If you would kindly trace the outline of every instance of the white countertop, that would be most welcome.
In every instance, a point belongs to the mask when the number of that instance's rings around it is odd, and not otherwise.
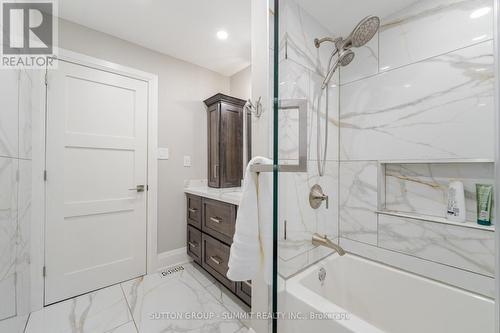
[[[240,201],[242,197],[242,192],[241,188],[228,188],[222,189],[212,188],[208,187],[204,181],[187,181],[183,192],[203,197],[220,201],[236,205],[239,205]]]

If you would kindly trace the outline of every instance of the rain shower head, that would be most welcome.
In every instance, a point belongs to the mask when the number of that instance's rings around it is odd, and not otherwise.
[[[322,84],[322,85],[321,89],[325,89],[327,86],[338,67],[344,67],[350,64],[353,60],[355,56],[355,54],[352,50],[346,49],[348,50],[342,50],[340,53],[338,58],[335,63],[330,69],[327,74]]]
[[[354,52],[350,50],[353,46],[357,48],[362,46],[369,42],[376,34],[380,27],[380,18],[376,16],[368,16],[361,20],[348,37],[344,39],[340,37],[338,38],[327,37],[319,39],[317,37],[314,41],[316,48],[319,48],[322,43],[327,41],[335,44],[336,48],[332,53],[330,57],[330,61],[328,67],[328,72],[322,84],[322,89],[325,89],[338,67],[345,67],[351,63],[355,56]],[[330,66],[333,58],[338,53],[339,57],[333,66]]]
[[[341,47],[338,49],[343,49],[353,47],[357,48],[362,46],[369,42],[374,36],[379,29],[380,25],[380,21],[379,17],[375,16],[368,16],[358,23],[358,24],[348,37],[344,40],[343,40],[341,45],[336,45]]]

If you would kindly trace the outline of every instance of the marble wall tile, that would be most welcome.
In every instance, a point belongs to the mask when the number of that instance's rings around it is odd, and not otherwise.
[[[338,162],[330,161],[326,163],[325,174],[322,178],[318,176],[316,161],[309,161],[308,168],[308,173],[280,173],[279,178],[279,233],[280,237],[279,252],[280,258],[287,260],[292,258],[313,248],[311,243],[312,235],[317,232],[327,235],[332,239],[336,238],[338,234]],[[330,197],[328,210],[324,203],[316,210],[310,207],[309,200],[309,195],[311,187],[316,184],[322,186],[324,193]],[[284,239],[284,221],[286,221],[287,240]]]
[[[400,252],[410,255],[456,267],[462,269],[493,277],[495,273],[495,236],[494,232],[455,226],[384,215],[379,215],[379,247]]]
[[[377,216],[376,212],[378,207],[378,163],[372,161],[362,162],[340,162],[340,193],[339,213],[340,233],[341,237],[350,239],[373,245],[377,245]]]
[[[36,109],[34,104],[38,102],[34,97],[36,94],[35,89],[36,85],[33,80],[39,79],[39,73],[35,73],[34,70],[20,70],[19,89],[19,131],[18,129],[19,137],[19,157],[25,159],[31,159],[32,155],[32,112]]]
[[[26,333],[69,332],[88,332],[103,333],[129,322],[132,320],[126,301],[120,286],[116,285],[49,306],[31,314],[26,329]]]
[[[475,224],[477,219],[476,194],[475,184],[495,184],[494,163],[470,163],[456,164],[440,163],[438,164],[385,164],[385,209],[396,211],[420,214],[441,217],[446,217],[448,187],[450,180],[459,180],[463,182],[465,191],[467,220]]]
[[[341,67],[339,71],[340,73],[340,84],[344,84],[377,74],[379,71],[379,34],[377,33],[366,45],[360,48],[353,49],[355,56],[354,60],[346,67]]]
[[[18,199],[17,220],[18,224],[16,241],[17,245],[16,254],[16,261],[17,283],[16,287],[17,311],[17,315],[29,313],[31,309],[31,249],[31,213],[32,191],[32,160],[19,160],[18,184]]]
[[[0,193],[0,295],[0,320],[6,318],[16,315],[16,281],[15,272],[17,241],[17,183],[16,179],[18,166],[18,162],[16,159],[0,157]]]
[[[339,110],[338,112],[339,96],[339,87],[337,83],[332,83],[327,90],[322,90],[321,85],[323,81],[323,77],[298,64],[291,60],[283,60],[280,65],[280,83],[279,96],[280,100],[293,99],[303,99],[307,100],[308,138],[308,159],[312,160],[317,159],[317,118],[319,113],[321,139],[320,144],[323,153],[325,129],[326,109],[326,97],[328,89],[328,141],[327,160],[338,160],[338,137],[339,129],[338,124]],[[298,110],[279,110],[279,155],[280,159],[289,160],[297,160],[299,153],[298,149],[299,143],[299,114]]]
[[[335,161],[339,159],[339,106],[340,88],[338,83],[331,81],[328,88],[322,91],[321,86],[325,77],[316,73],[311,73],[310,77],[309,96],[308,102],[310,106],[308,115],[309,123],[309,148],[308,155],[310,160],[319,160],[317,151],[318,143],[317,139],[318,125],[318,115],[320,118],[319,128],[320,134],[320,140],[319,145],[322,157],[324,153],[325,135],[325,120],[328,118],[328,143],[326,159],[329,161]],[[328,102],[328,117],[326,115],[326,110]],[[336,77],[339,76],[337,72]]]
[[[2,108],[0,114],[0,156],[14,157],[18,157],[18,99],[19,87],[18,83],[19,77],[19,70],[5,70],[0,77],[0,99],[2,102]]]
[[[491,41],[477,45],[343,86],[341,90],[340,105],[341,133],[341,148],[340,152],[342,160],[409,160],[460,158],[494,159],[494,83],[493,50]]]
[[[314,72],[324,75],[331,54],[335,47],[333,44],[323,45],[319,48],[314,47],[314,38],[321,38],[333,35],[313,17],[293,0],[282,0],[280,3],[280,21],[279,25],[280,41],[280,59],[291,59]]]
[[[279,83],[279,100],[298,99],[303,99],[308,100],[309,92],[310,77],[309,70],[291,60],[284,60],[280,62]],[[299,156],[299,110],[279,110],[279,128],[278,133],[279,137],[278,141],[279,145],[279,158],[289,160],[298,160]],[[310,108],[309,103],[307,108]]]
[[[422,1],[415,1],[412,5],[382,19],[382,24],[380,32],[380,70],[388,70],[442,54],[493,38],[493,0],[424,0]],[[489,8],[489,11],[485,10],[483,16],[478,16],[478,10]]]

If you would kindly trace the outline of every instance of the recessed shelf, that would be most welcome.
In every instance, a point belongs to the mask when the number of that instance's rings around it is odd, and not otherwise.
[[[427,222],[445,224],[466,228],[478,229],[493,232],[495,231],[495,225],[489,226],[483,226],[471,221],[468,221],[464,223],[456,222],[447,220],[446,218],[408,213],[398,212],[386,210],[380,210],[376,212],[378,214],[418,220]]]

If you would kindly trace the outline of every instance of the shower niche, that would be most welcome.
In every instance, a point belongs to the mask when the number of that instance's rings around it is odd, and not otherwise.
[[[482,226],[477,224],[476,192],[475,188],[476,184],[489,184],[494,185],[495,180],[494,165],[493,161],[465,161],[455,162],[445,161],[429,162],[381,162],[379,169],[380,174],[379,199],[379,214],[401,215],[425,221],[455,224],[462,226],[489,230],[495,227]],[[454,222],[446,220],[447,196],[449,183],[454,180],[460,181],[464,184],[465,194],[466,215],[467,223]]]

